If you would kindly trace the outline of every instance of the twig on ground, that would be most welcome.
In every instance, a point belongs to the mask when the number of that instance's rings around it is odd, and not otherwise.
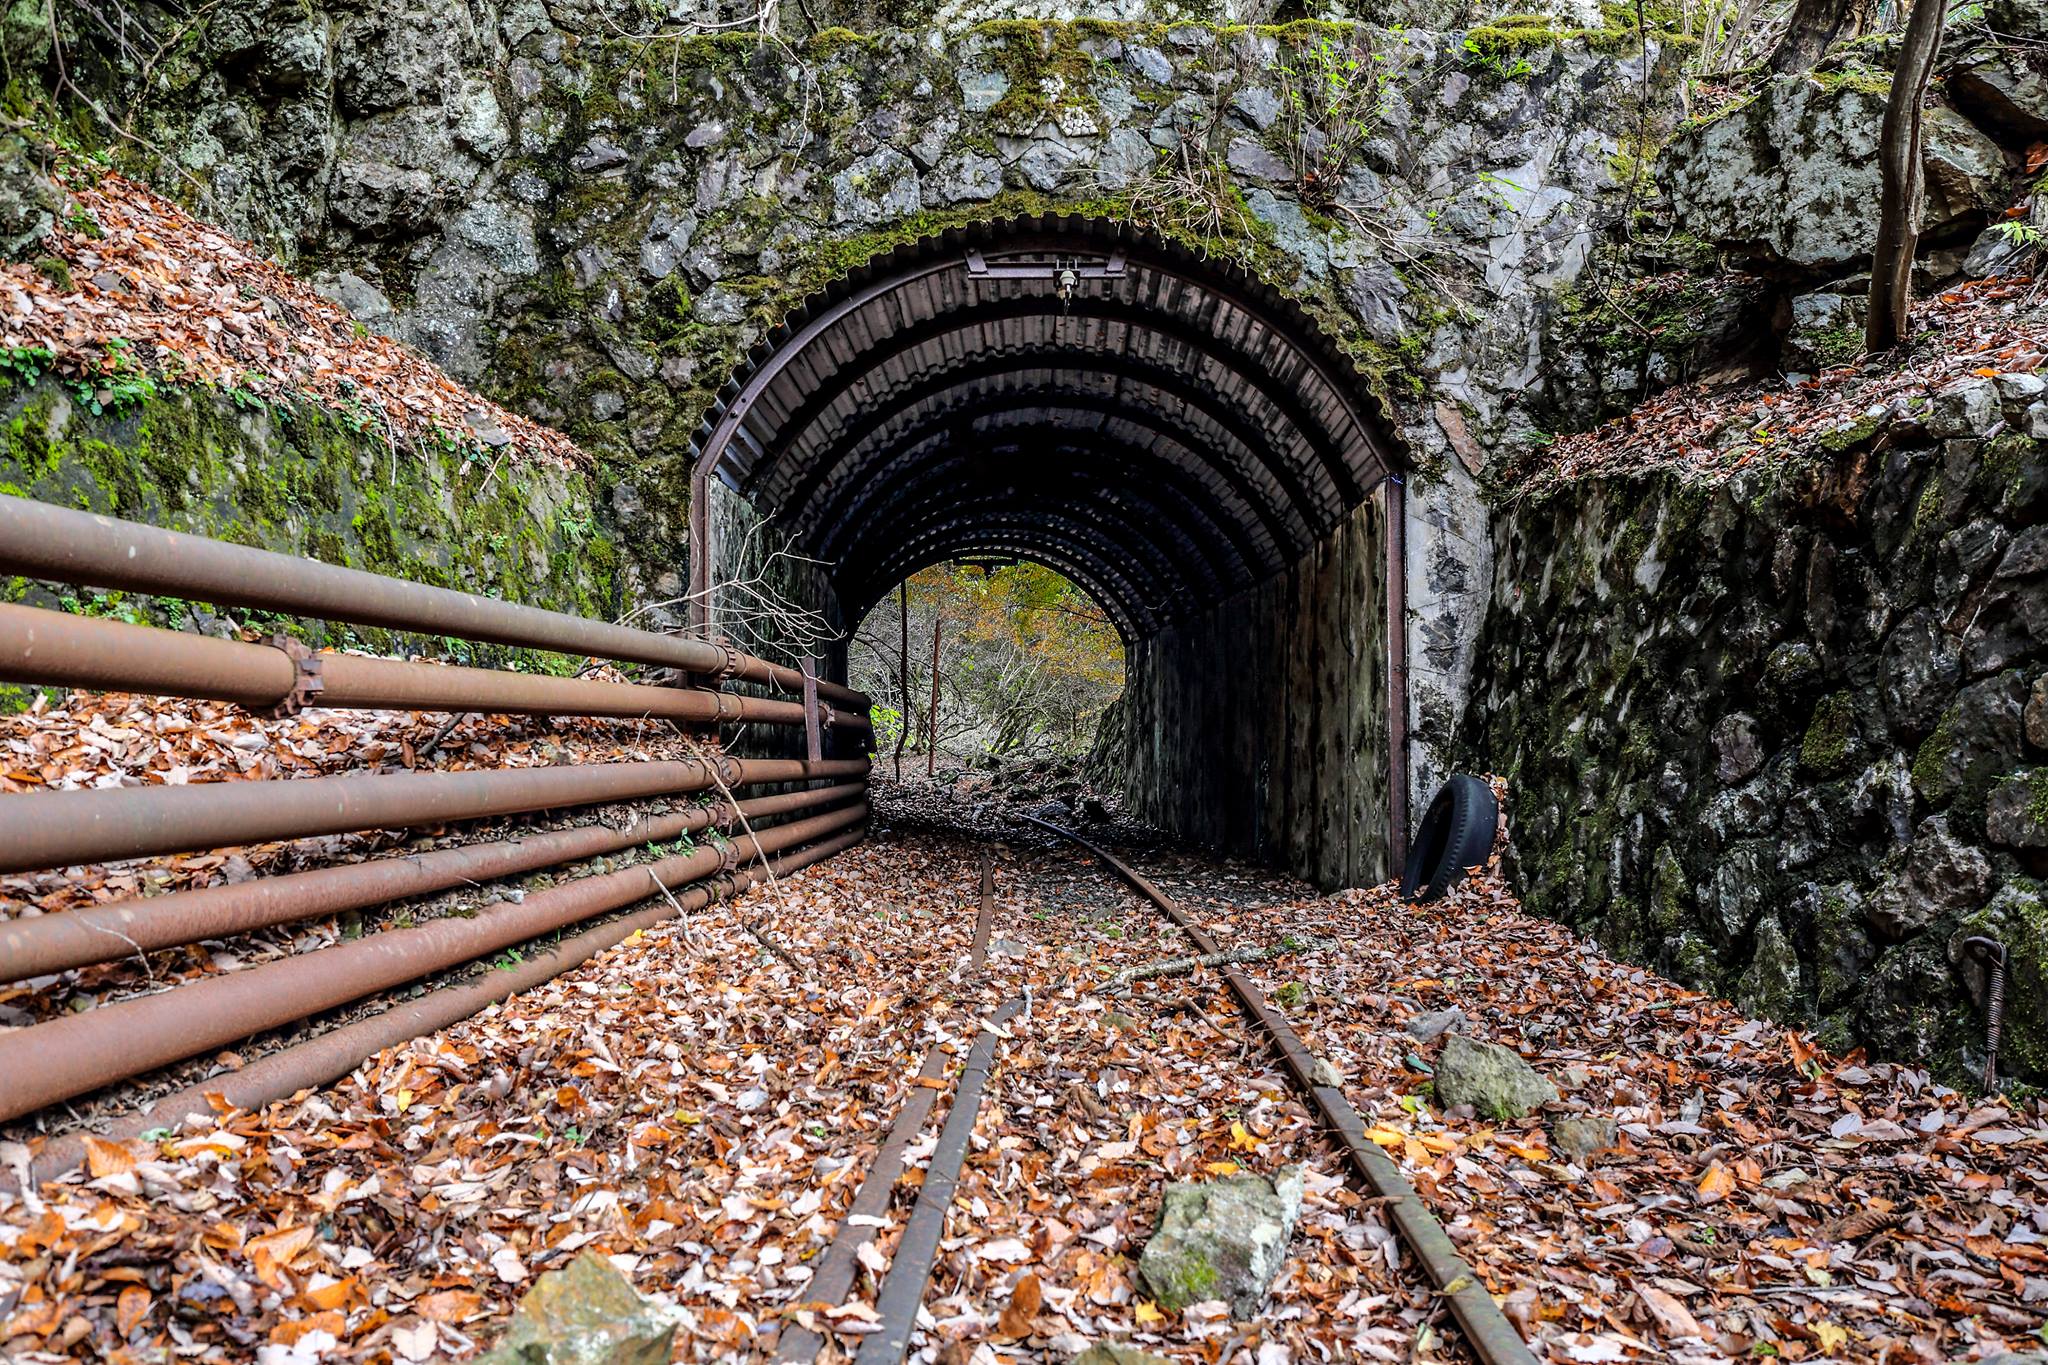
[[[1317,951],[1339,946],[1334,940],[1318,939],[1308,941],[1288,940],[1264,947],[1235,948],[1216,953],[1178,958],[1140,967],[1127,968],[1119,972],[1102,987],[1103,994],[1116,993],[1135,981],[1170,975],[1182,975],[1202,968],[1268,961],[1295,952]]]

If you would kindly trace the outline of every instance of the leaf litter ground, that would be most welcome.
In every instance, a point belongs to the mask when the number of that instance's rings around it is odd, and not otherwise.
[[[0,1209],[0,1356],[125,1360],[220,1355],[274,1362],[458,1358],[491,1341],[532,1277],[592,1248],[682,1311],[681,1360],[764,1359],[791,1317],[829,1329],[829,1358],[855,1350],[947,1104],[942,1096],[849,1306],[827,1317],[803,1287],[930,1046],[963,1055],[996,1002],[1028,990],[1029,1009],[1009,1024],[927,1302],[917,1349],[949,1363],[1063,1359],[1092,1340],[1124,1340],[1186,1362],[1457,1358],[1460,1349],[1375,1206],[1348,1183],[1274,1065],[1206,972],[1103,988],[1116,971],[1187,951],[1161,919],[1083,856],[1019,835],[998,861],[999,914],[985,973],[967,974],[981,843],[941,831],[887,829],[834,861],[630,940],[589,964],[442,1034],[382,1053],[340,1084],[257,1112],[192,1122],[152,1143],[95,1147],[90,1169]],[[1401,907],[1383,889],[1324,898],[1282,877],[1152,849],[1142,859],[1227,944],[1296,945],[1253,971],[1295,1021],[1539,1351],[1548,1360],[1967,1360],[2033,1345],[2048,1295],[2048,1129],[2039,1110],[1970,1101],[1908,1069],[1826,1057],[1797,1036],[1606,958],[1561,927],[1523,915],[1498,880],[1480,879],[1434,908]],[[1303,1223],[1264,1313],[1236,1324],[1218,1304],[1161,1312],[1132,1273],[1166,1182],[1296,1163],[1309,1171]],[[1425,1099],[1432,1045],[1406,1032],[1409,1018],[1456,1003],[1474,1035],[1515,1047],[1581,1111],[1618,1120],[1618,1149],[1575,1163],[1552,1150],[1543,1116],[1505,1125],[1437,1111]]]

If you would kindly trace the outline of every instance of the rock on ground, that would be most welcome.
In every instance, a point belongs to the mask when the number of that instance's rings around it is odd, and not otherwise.
[[[1447,1032],[1461,1030],[1465,1027],[1467,1020],[1461,1008],[1454,1005],[1440,1010],[1419,1014],[1409,1020],[1407,1026],[1408,1033],[1419,1042],[1426,1043],[1433,1042]]]
[[[1242,1175],[1204,1182],[1178,1182],[1167,1185],[1158,1227],[1139,1258],[1139,1276],[1160,1306],[1176,1311],[1198,1301],[1225,1300],[1235,1318],[1248,1319],[1259,1311],[1269,1286],[1282,1264],[1300,1213],[1304,1184],[1300,1166],[1289,1166],[1272,1176]]]
[[[1446,1109],[1468,1104],[1479,1116],[1496,1121],[1522,1117],[1534,1108],[1561,1098],[1555,1086],[1532,1069],[1516,1052],[1503,1046],[1471,1040],[1458,1033],[1448,1034],[1435,1074],[1436,1099]]]
[[[1616,1120],[1586,1116],[1568,1116],[1557,1119],[1551,1126],[1551,1143],[1559,1152],[1575,1161],[1579,1161],[1615,1147],[1618,1133]]]
[[[1171,1365],[1165,1358],[1122,1343],[1099,1343],[1091,1346],[1074,1359],[1073,1365]]]
[[[592,1252],[584,1252],[563,1269],[543,1274],[522,1299],[503,1339],[481,1361],[483,1365],[668,1365],[677,1321],[671,1310],[641,1297],[612,1263]]]

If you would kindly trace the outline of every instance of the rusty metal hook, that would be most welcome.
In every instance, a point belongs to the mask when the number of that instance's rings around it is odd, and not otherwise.
[[[1987,936],[1974,936],[1961,943],[1962,952],[1987,964],[1989,975],[1987,994],[1987,1055],[1983,1083],[1987,1094],[1997,1089],[1997,1061],[2002,1015],[2003,991],[2007,952],[2005,945]]]

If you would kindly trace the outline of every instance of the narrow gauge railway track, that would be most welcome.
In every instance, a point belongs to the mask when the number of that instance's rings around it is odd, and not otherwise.
[[[1462,1341],[1482,1365],[1534,1365],[1534,1357],[1397,1168],[1364,1137],[1364,1124],[1339,1089],[1326,1083],[1301,1040],[1240,970],[1226,966],[1224,979],[1255,1029],[1254,1041],[1268,1044],[1282,1063],[1320,1138],[1352,1169],[1370,1204],[1382,1207],[1415,1263],[1452,1313]],[[858,1365],[899,1365],[908,1356],[928,1300],[951,1206],[959,1189],[977,1121],[990,1115],[986,1096],[998,1042],[1031,1030],[1029,991],[1010,993],[979,1019],[952,1100],[907,1216],[852,1357]],[[930,1124],[949,1059],[934,1046],[886,1133],[850,1206],[843,1213],[804,1296],[825,1313],[785,1328],[775,1358],[782,1363],[836,1359],[819,1319],[853,1304],[861,1264],[875,1264],[866,1248],[887,1218],[916,1141]],[[1218,943],[1155,886],[1113,856],[1067,830],[1033,819],[1031,823],[1077,844],[1098,858],[1172,922],[1204,955],[1219,952]],[[981,899],[965,977],[972,983],[983,978],[996,910],[992,857],[981,859]],[[1216,1031],[1217,1025],[1196,1007],[1193,1012]]]

